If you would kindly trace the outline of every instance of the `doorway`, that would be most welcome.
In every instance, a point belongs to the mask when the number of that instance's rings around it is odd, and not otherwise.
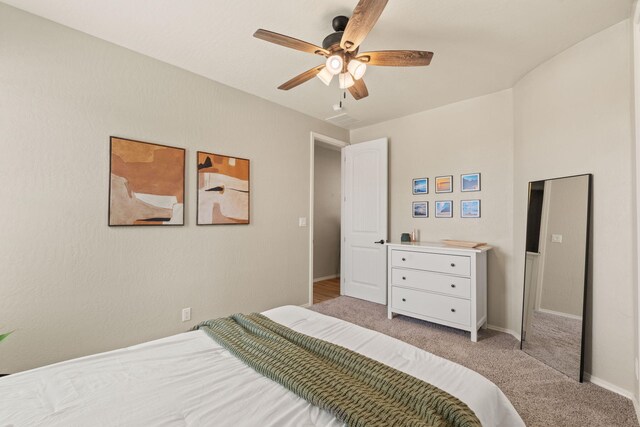
[[[342,168],[341,151],[348,143],[311,132],[310,195],[310,219],[309,223],[310,243],[310,252],[309,305],[314,304],[338,297],[341,293],[340,278],[341,220]]]
[[[633,7],[633,18],[632,22],[633,42],[634,82],[634,106],[635,112],[634,123],[636,159],[635,158],[636,176],[636,256],[640,262],[640,228],[640,171],[638,170],[640,167],[640,2],[636,0]],[[636,410],[640,418],[640,309],[640,263],[638,261],[636,273],[636,329],[636,351],[635,364],[636,386]]]

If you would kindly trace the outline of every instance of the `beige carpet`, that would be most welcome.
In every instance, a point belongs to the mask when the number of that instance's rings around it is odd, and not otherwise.
[[[489,330],[480,330],[479,343],[471,343],[469,333],[397,315],[393,320],[387,319],[385,306],[347,297],[341,297],[314,305],[309,309],[342,319],[396,338],[477,371],[499,386],[511,401],[527,426],[555,427],[618,426],[631,427],[638,426],[632,401],[590,383],[578,383],[519,350],[519,342],[511,335]]]

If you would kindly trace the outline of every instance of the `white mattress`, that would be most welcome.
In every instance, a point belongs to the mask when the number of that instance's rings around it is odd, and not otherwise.
[[[244,365],[201,331],[193,331],[122,349],[72,360],[0,378],[0,426],[267,426],[288,427],[341,425],[333,417]],[[263,313],[273,320],[300,332],[342,345],[435,385],[461,399],[474,411],[484,426],[525,426],[509,401],[496,385],[475,372],[388,336],[296,306],[284,306]]]

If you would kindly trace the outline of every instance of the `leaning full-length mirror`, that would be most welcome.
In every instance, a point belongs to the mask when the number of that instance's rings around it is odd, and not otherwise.
[[[526,251],[521,349],[551,367],[582,383],[583,372],[585,303],[588,263],[591,174],[530,182],[526,239]]]

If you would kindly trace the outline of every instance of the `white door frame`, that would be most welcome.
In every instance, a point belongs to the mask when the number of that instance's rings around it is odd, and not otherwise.
[[[636,387],[636,413],[640,418],[640,368],[639,364],[640,352],[640,169],[640,66],[640,1],[636,0],[634,4],[631,25],[633,50],[632,55],[633,59],[634,101],[634,129],[636,157],[635,161],[636,183],[636,245],[637,269],[635,273],[637,292],[636,310],[638,319],[637,332],[637,345],[635,363]]]
[[[346,147],[349,143],[324,135],[312,131],[310,134],[310,187],[309,192],[310,196],[309,215],[309,270],[308,285],[309,289],[308,306],[313,305],[313,283],[314,247],[314,192],[315,174],[314,169],[316,141],[341,148]],[[342,173],[342,162],[341,164],[341,199],[342,195],[343,178]],[[341,200],[341,215],[343,205]],[[340,285],[341,290],[342,295],[342,285]]]

